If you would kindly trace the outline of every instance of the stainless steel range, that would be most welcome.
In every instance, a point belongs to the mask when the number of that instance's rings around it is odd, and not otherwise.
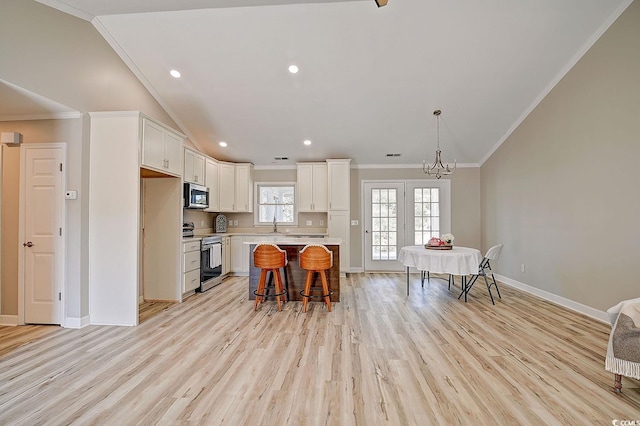
[[[203,292],[221,283],[223,278],[222,273],[223,256],[222,243],[222,237],[218,236],[207,236],[202,238],[201,245],[201,271],[200,288],[196,291]]]

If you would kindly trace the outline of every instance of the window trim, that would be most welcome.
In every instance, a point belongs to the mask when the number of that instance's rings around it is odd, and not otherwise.
[[[298,220],[297,197],[298,195],[297,182],[293,181],[281,181],[277,182],[264,181],[260,182],[254,182],[254,227],[269,227],[274,226],[272,222],[269,223],[259,222],[260,206],[259,194],[260,194],[260,186],[270,186],[293,187],[294,191],[293,212],[293,222],[277,222],[277,226],[292,226],[290,227],[298,226]]]

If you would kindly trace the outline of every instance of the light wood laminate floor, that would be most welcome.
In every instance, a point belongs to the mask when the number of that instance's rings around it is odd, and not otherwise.
[[[405,296],[405,274],[352,274],[341,282],[342,299],[329,314],[321,303],[311,303],[309,313],[301,313],[301,302],[288,302],[281,313],[275,309],[275,302],[268,302],[255,311],[247,296],[248,278],[231,278],[204,294],[198,294],[155,315],[136,327],[89,326],[78,330],[55,327],[0,327],[0,425],[71,424],[333,425],[542,425],[610,425],[613,419],[640,419],[640,388],[638,382],[624,378],[623,394],[613,393],[613,375],[603,370],[609,326],[503,285],[502,298],[492,307],[485,288],[475,286],[467,304],[457,299],[458,289],[448,292],[446,281],[433,279],[421,289],[418,275],[412,275],[411,296]]]

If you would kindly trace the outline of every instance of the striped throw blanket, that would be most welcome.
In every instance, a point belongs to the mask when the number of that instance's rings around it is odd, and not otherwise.
[[[610,335],[605,363],[606,370],[619,375],[640,379],[640,298],[636,298],[620,302],[620,303],[607,310],[612,326],[612,330]]]

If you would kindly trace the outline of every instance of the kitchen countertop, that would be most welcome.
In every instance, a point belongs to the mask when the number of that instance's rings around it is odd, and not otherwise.
[[[182,240],[183,244],[185,242],[199,241],[202,240],[202,236],[195,236],[191,237],[183,237]]]
[[[303,245],[317,243],[317,244],[332,245],[341,245],[343,241],[339,238],[315,237],[309,237],[301,236],[297,237],[284,234],[282,235],[265,235],[259,235],[261,238],[254,240],[244,240],[245,245],[264,243],[276,243],[280,245]],[[269,237],[266,239],[263,237]]]
[[[341,239],[332,238],[328,238],[326,233],[316,232],[302,232],[302,231],[275,233],[266,232],[262,233],[258,232],[228,232],[224,233],[204,232],[196,232],[193,237],[183,237],[182,242],[196,241],[208,236],[213,236],[230,237],[234,236],[251,237],[260,237],[261,242],[265,242],[264,237],[269,237],[269,240],[285,244],[285,241],[291,244],[301,244],[301,240],[312,240],[312,242],[321,242],[325,244],[341,244]],[[249,244],[259,242],[248,240],[244,242]]]

